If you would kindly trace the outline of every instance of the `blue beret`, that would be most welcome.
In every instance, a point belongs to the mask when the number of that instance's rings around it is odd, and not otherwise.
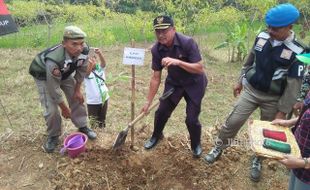
[[[285,3],[287,4],[281,4],[270,9],[268,11],[266,14],[265,19],[266,24],[272,27],[284,27],[294,23],[295,22],[296,22],[299,17],[299,12],[297,8],[293,5],[289,3]]]

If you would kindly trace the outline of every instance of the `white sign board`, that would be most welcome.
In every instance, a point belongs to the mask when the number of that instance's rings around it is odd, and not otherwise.
[[[123,60],[123,64],[128,65],[143,65],[144,61],[145,51],[145,49],[133,48],[129,48],[125,47],[124,50]]]

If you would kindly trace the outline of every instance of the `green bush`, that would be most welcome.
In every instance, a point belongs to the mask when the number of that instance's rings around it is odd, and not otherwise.
[[[26,1],[21,1],[17,0],[8,5],[9,9],[13,16],[15,21],[19,26],[23,27],[28,25],[39,24],[43,24],[50,23],[57,19],[57,21],[61,21],[69,23],[76,22],[88,22],[93,19],[98,20],[103,18],[109,10],[102,6],[99,7],[91,5],[71,5],[67,4],[59,5],[55,5],[33,1],[28,2]]]
[[[253,0],[247,1],[238,0],[234,1],[227,1],[223,0],[215,1],[191,0],[97,0],[96,2],[101,3],[101,6],[93,5],[95,1],[87,0],[74,1],[66,0],[13,0],[7,4],[16,22],[20,26],[19,33],[9,35],[4,37],[0,37],[0,47],[45,47],[57,43],[61,40],[64,27],[70,25],[76,25],[82,28],[88,35],[88,40],[93,46],[112,45],[119,43],[128,43],[133,39],[138,42],[145,41],[154,41],[154,36],[152,26],[152,22],[155,17],[162,14],[166,14],[173,17],[177,30],[189,35],[195,35],[199,34],[204,35],[211,32],[226,33],[228,40],[231,32],[243,34],[243,28],[238,28],[242,22],[250,23],[247,28],[247,36],[251,35],[262,23],[258,16],[254,16],[272,6],[275,0],[267,0],[265,4],[260,1]],[[255,11],[252,16],[253,18],[249,16],[254,9]],[[258,23],[257,26],[253,27],[253,23]],[[123,12],[129,12],[133,14],[121,13]],[[306,0],[300,0],[305,4]],[[73,5],[69,3],[80,3]]]
[[[17,25],[23,27],[27,25],[31,25],[41,23],[51,22],[57,17],[61,14],[62,10],[60,6],[46,4],[34,1],[26,2],[28,1],[14,1],[10,4],[8,4],[8,7]]]
[[[11,13],[14,17],[16,24],[18,24],[20,26],[24,26],[30,23],[32,23],[36,21],[38,11],[40,11],[41,10],[43,5],[42,3],[34,2],[17,1],[13,1],[12,4],[8,4],[8,7]]]

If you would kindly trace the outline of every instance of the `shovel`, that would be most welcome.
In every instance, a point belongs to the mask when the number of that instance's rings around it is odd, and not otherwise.
[[[113,144],[113,149],[116,149],[123,145],[125,141],[128,134],[129,129],[136,123],[143,118],[146,115],[143,111],[142,113],[138,115],[135,119],[128,124],[127,128],[126,128],[119,133],[115,140]],[[170,96],[174,91],[174,88],[172,88],[169,90],[160,97],[159,100],[158,100],[150,106],[148,110],[150,111],[154,108],[159,105],[161,99],[162,100],[163,100]]]

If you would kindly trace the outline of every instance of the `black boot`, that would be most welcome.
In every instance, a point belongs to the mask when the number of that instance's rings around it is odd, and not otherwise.
[[[92,139],[96,139],[97,136],[95,132],[91,129],[87,127],[81,127],[83,128],[79,128],[79,131],[87,135],[89,139],[94,140]]]
[[[106,126],[105,122],[101,122],[103,123],[100,123],[99,128],[105,128]]]
[[[163,135],[162,133],[159,137],[155,136],[153,136],[147,141],[146,142],[144,146],[145,149],[151,149],[156,146],[157,143],[162,139],[163,139]]]
[[[58,136],[54,136],[56,137],[48,137],[47,141],[46,142],[43,146],[44,150],[48,153],[50,153],[54,152],[54,151],[58,144],[59,139]]]
[[[211,164],[215,162],[220,157],[222,153],[222,149],[218,147],[214,147],[205,157],[204,160],[209,164]]]
[[[195,158],[200,158],[200,157],[202,153],[202,148],[200,144],[198,145],[194,148],[192,148],[193,156]]]
[[[251,180],[255,182],[259,182],[260,181],[261,173],[262,166],[261,162],[261,158],[256,156],[253,157],[255,158],[253,158],[251,167],[250,176]]]

